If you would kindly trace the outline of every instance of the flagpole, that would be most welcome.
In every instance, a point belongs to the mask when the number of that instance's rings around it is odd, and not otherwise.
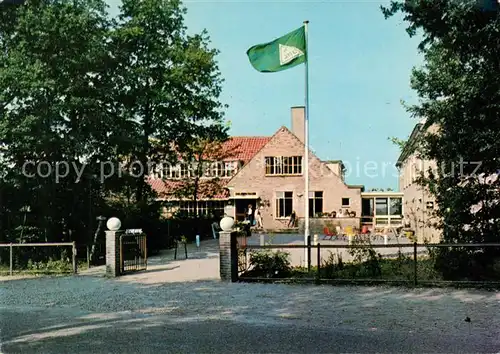
[[[305,222],[304,233],[304,239],[305,245],[307,245],[309,233],[309,163],[309,70],[308,66],[309,62],[308,39],[308,20],[304,21],[305,45],[305,52],[306,56],[305,67],[305,107],[304,138],[304,159],[305,191],[304,195],[305,203],[304,211],[305,210],[304,218]],[[304,248],[305,252],[305,267],[307,267],[309,263],[309,256],[307,248]]]

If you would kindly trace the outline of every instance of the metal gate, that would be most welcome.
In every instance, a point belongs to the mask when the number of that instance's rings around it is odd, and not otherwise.
[[[147,249],[146,236],[144,233],[136,234],[126,234],[120,236],[120,273],[123,274],[125,273],[139,271],[147,269]]]

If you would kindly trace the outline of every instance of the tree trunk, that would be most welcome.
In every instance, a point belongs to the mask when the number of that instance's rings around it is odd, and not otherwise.
[[[151,117],[149,105],[147,105],[145,111],[143,122],[143,137],[142,146],[140,152],[139,160],[140,164],[141,174],[138,178],[136,189],[136,202],[139,203],[140,210],[142,211],[144,207],[145,191],[145,176],[143,175],[147,173],[148,165],[148,160],[150,149],[150,145],[149,138],[151,134],[151,129],[152,117]]]
[[[95,260],[96,247],[99,235],[102,231],[104,227],[104,223],[105,219],[99,219],[99,221],[97,229],[94,235],[94,236],[90,253],[89,257],[92,264],[94,264]]]

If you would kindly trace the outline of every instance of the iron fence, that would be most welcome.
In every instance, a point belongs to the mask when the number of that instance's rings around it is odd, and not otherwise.
[[[9,253],[9,268],[8,273],[11,277],[15,272],[32,273],[70,273],[77,274],[77,249],[76,242],[64,242],[62,243],[8,243],[0,244],[0,249],[4,249],[7,248]],[[21,269],[15,270],[14,266],[16,255],[14,249],[18,248],[21,249],[31,247],[35,248],[40,247],[44,248],[51,247],[71,247],[71,270],[59,269],[40,269],[36,267],[36,261],[32,267],[27,269]],[[31,260],[30,256],[28,260],[29,261],[23,260],[23,263],[27,263]],[[50,255],[49,258],[53,258]]]
[[[495,280],[465,280],[419,279],[419,264],[431,260],[430,251],[441,248],[453,249],[464,248],[489,249],[493,248],[500,249],[500,243],[453,243],[425,244],[411,243],[377,244],[312,244],[309,237],[307,244],[249,244],[246,240],[242,242],[238,239],[239,266],[238,277],[239,281],[278,282],[314,282],[318,284],[325,283],[341,284],[366,283],[386,283],[416,286],[456,284],[454,285],[471,285],[500,286],[500,262],[495,274]],[[411,279],[385,279],[381,277],[371,277],[359,278],[349,277],[343,278],[339,277],[327,278],[322,276],[325,266],[321,252],[325,250],[344,250],[369,249],[399,249],[395,252],[384,254],[387,259],[393,259],[402,255],[412,264],[405,264],[410,266]],[[249,262],[248,251],[257,250],[301,250],[303,255],[307,254],[307,264],[295,268],[302,269],[302,276],[282,277],[275,277],[271,276],[263,277],[246,275],[251,269]]]
[[[120,236],[120,273],[124,274],[128,272],[133,272],[147,269],[147,239],[145,234],[125,234]]]

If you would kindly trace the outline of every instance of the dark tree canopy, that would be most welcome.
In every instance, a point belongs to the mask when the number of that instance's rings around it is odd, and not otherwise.
[[[500,241],[499,228],[500,224],[499,181],[484,183],[484,176],[496,175],[499,169],[500,145],[500,30],[500,11],[489,3],[470,1],[422,0],[420,1],[392,2],[390,6],[382,9],[387,18],[401,12],[409,25],[407,31],[412,36],[420,33],[424,37],[419,47],[425,57],[424,66],[413,70],[411,84],[421,100],[409,109],[413,116],[426,119],[426,127],[438,126],[438,133],[426,135],[418,151],[423,157],[435,161],[438,169],[421,177],[420,183],[428,187],[436,198],[445,242],[479,242]],[[482,253],[482,258],[492,260],[497,256],[487,257]],[[498,250],[485,251],[498,255]]]
[[[185,10],[179,1],[155,0],[136,1],[124,0],[118,18],[110,18],[104,0],[31,0],[23,5],[0,6],[0,171],[1,222],[0,241],[41,240],[86,242],[93,232],[97,214],[120,216],[137,213],[135,228],[150,226],[147,217],[157,217],[159,209],[155,197],[145,181],[150,163],[174,159],[172,147],[188,149],[191,143],[200,139],[225,139],[228,133],[223,120],[224,105],[219,102],[222,80],[216,61],[217,50],[211,48],[207,32],[188,36],[184,22]],[[69,167],[67,174],[56,180],[54,173],[42,178],[35,169],[41,163],[54,172],[57,167],[60,173]]]

